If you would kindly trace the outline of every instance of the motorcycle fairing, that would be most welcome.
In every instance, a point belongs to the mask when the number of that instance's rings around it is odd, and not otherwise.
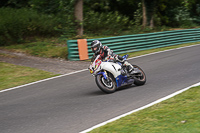
[[[123,85],[128,83],[126,81],[128,80],[127,77],[127,76],[118,75],[120,76],[116,77],[116,81],[117,87],[121,87]]]
[[[116,77],[116,80],[117,88],[122,86],[128,84],[127,82],[128,80],[127,76],[118,75],[120,76]],[[106,73],[104,72],[101,72],[97,73],[97,75],[101,75],[101,73],[104,77],[104,79],[107,79]]]
[[[102,62],[102,67],[101,68],[113,74],[114,78],[115,78],[120,75],[121,75],[120,69],[121,71],[121,66],[118,64],[110,62],[109,63],[107,62]]]

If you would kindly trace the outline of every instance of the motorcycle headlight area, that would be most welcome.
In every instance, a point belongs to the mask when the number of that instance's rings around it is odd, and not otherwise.
[[[94,70],[97,70],[101,63],[101,60],[100,60],[96,62],[95,65]]]
[[[91,69],[89,69],[90,73],[93,74],[95,72]]]

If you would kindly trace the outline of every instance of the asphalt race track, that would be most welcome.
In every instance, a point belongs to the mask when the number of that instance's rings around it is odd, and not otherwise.
[[[147,76],[147,83],[143,86],[138,86],[140,87],[133,86],[129,88],[121,89],[112,94],[105,94],[99,90],[94,80],[94,77],[89,74],[89,71],[84,71],[74,74],[46,81],[13,90],[0,93],[0,132],[3,133],[76,133],[82,131],[100,123],[148,104],[154,101],[200,81],[200,45],[196,45],[196,46],[169,51],[150,55],[134,59],[129,60],[129,62],[140,66],[145,72]]]

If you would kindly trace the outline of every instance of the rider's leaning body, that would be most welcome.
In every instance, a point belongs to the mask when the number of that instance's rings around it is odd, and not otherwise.
[[[125,60],[124,61],[122,57],[118,55],[113,53],[113,52],[110,48],[106,46],[102,46],[102,43],[100,41],[96,40],[95,40],[91,43],[91,47],[92,51],[94,54],[92,59],[91,61],[92,63],[94,59],[99,55],[100,55],[99,59],[101,60],[105,60],[110,59],[114,60],[114,61],[122,63],[124,65],[129,67],[129,73],[132,74],[133,70],[133,66],[128,62]]]

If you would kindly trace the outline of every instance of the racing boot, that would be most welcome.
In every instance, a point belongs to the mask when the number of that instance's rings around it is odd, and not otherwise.
[[[134,71],[134,69],[132,65],[130,66],[128,67],[130,67],[129,71],[130,75],[132,75],[138,72]]]
[[[123,66],[127,66],[128,68],[128,73],[131,75],[135,73],[134,68],[129,62],[126,61],[128,60],[124,60],[121,56],[117,55],[114,56],[114,57],[116,61],[120,62],[120,64],[121,62]]]
[[[134,67],[129,63],[130,62],[124,61],[123,65],[127,66],[128,67],[128,71],[130,75],[131,75],[135,74]]]

